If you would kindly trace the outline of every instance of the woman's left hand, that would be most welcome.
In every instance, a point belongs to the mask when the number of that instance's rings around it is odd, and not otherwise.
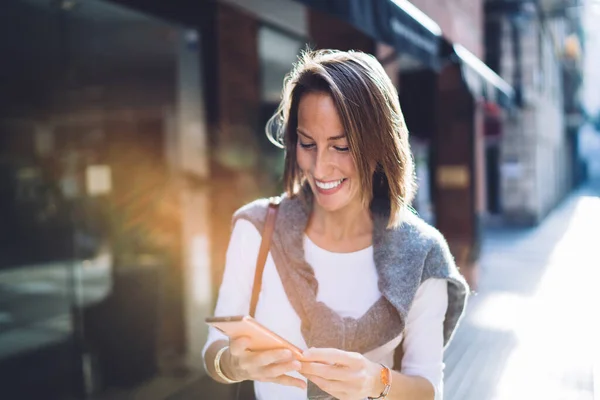
[[[370,397],[378,397],[385,388],[380,379],[381,365],[368,360],[362,354],[327,348],[312,348],[304,351],[300,373],[315,384],[321,389],[336,398],[342,400],[358,400]]]

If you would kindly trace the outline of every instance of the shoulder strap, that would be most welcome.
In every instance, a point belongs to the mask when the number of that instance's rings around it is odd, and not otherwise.
[[[254,316],[258,300],[258,297],[261,290],[263,273],[267,257],[269,252],[272,235],[274,230],[277,213],[280,201],[280,198],[272,197],[268,206],[265,224],[263,230],[261,244],[257,260],[253,286],[252,296],[250,306],[250,314],[253,318]]]

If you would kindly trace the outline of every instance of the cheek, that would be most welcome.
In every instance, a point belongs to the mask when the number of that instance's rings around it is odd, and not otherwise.
[[[302,171],[306,171],[309,170],[311,161],[310,162],[310,157],[308,153],[299,147],[296,152],[296,157],[297,163],[299,167]]]
[[[356,178],[357,174],[357,170],[354,161],[351,156],[347,156],[341,163],[340,161],[340,166],[342,167],[344,174],[348,177]]]

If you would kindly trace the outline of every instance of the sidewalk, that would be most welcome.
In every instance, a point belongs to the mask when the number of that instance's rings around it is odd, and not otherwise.
[[[92,260],[84,261],[62,261],[0,270],[0,338],[0,361],[34,349],[59,344],[70,340],[72,332],[71,309],[73,301],[73,289],[70,279],[74,269],[78,270],[81,299],[82,306],[97,302],[107,296],[111,289],[111,263],[109,257],[102,255]]]
[[[597,284],[600,276],[600,196],[600,185],[577,191],[538,227],[525,230],[495,229],[487,232],[481,259],[481,275],[479,291],[471,300],[467,314],[446,354],[446,375],[445,400],[513,400],[526,399],[563,400],[594,400],[594,357],[598,369],[598,353],[600,309]],[[597,385],[596,397],[600,391]]]

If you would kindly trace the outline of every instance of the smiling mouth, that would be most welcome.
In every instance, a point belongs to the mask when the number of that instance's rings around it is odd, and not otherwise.
[[[334,181],[325,182],[321,181],[315,179],[315,183],[318,188],[324,190],[329,190],[337,188],[338,186],[346,180],[346,178],[342,178],[342,179]]]

